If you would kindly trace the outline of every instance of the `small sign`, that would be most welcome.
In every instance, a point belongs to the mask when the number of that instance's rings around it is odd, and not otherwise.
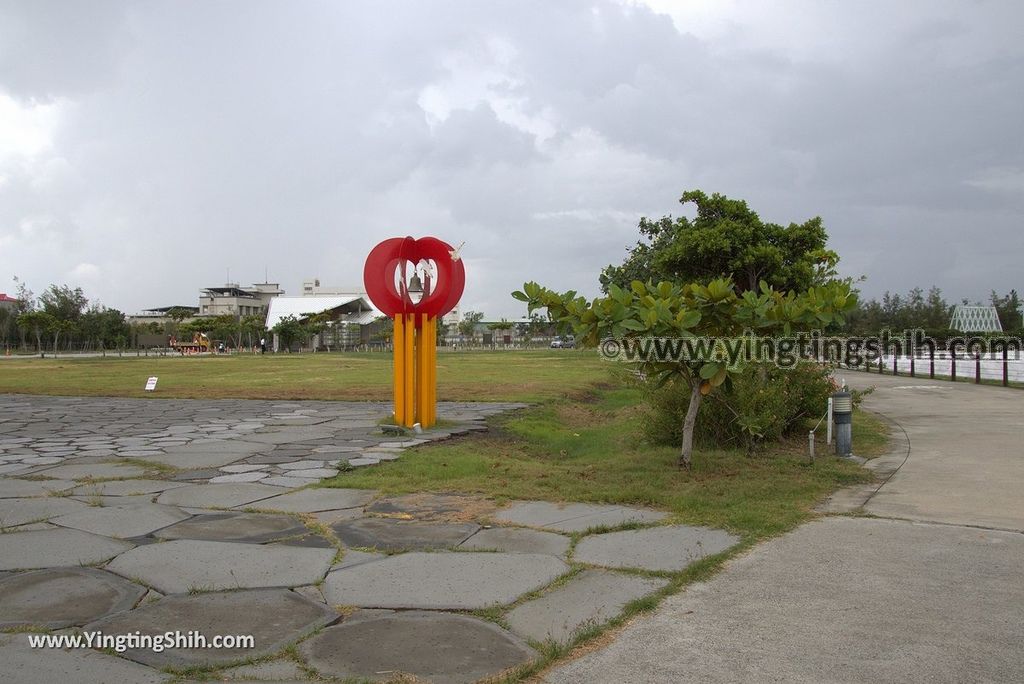
[[[153,376],[148,378],[145,387],[145,391],[155,391],[158,380],[158,376]]]

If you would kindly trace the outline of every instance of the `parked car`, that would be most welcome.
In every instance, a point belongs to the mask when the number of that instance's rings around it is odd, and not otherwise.
[[[575,341],[573,336],[569,336],[565,338],[558,337],[554,338],[550,344],[551,348],[575,349]]]

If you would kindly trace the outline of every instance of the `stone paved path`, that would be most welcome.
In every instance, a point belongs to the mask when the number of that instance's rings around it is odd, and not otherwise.
[[[4,682],[184,681],[182,670],[237,680],[305,681],[315,677],[393,679],[407,673],[428,682],[472,682],[531,661],[544,641],[567,642],[580,632],[617,616],[629,603],[666,587],[666,575],[738,541],[722,531],[666,524],[664,512],[620,506],[517,501],[498,509],[493,501],[452,493],[386,497],[367,490],[309,487],[354,467],[379,467],[426,443],[486,429],[485,417],[522,406],[518,404],[448,403],[438,407],[446,427],[420,434],[385,434],[379,423],[388,406],[377,403],[94,399],[0,396],[0,630],[0,673]],[[27,644],[29,627],[55,635],[199,632],[205,635],[253,635],[252,649],[129,647],[116,654],[86,648],[34,650]],[[466,612],[486,608],[486,619]]]

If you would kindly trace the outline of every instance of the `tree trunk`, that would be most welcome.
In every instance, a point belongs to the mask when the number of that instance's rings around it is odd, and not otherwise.
[[[691,378],[691,393],[690,400],[683,424],[683,434],[681,451],[678,463],[679,467],[691,471],[692,463],[692,451],[693,433],[696,419],[703,397],[700,391],[701,382],[699,378]]]

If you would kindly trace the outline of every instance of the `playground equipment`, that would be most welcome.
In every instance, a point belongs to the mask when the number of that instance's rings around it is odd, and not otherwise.
[[[194,354],[211,351],[211,342],[205,333],[195,333],[191,342],[178,342],[175,337],[170,337],[169,345],[173,350],[177,351],[183,355]]]

